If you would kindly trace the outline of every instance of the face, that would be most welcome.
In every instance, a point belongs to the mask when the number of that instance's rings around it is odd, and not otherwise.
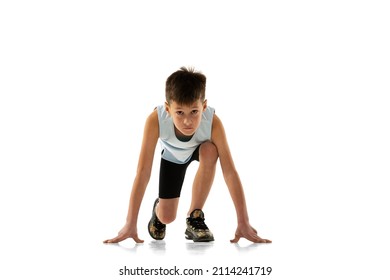
[[[193,135],[199,126],[201,121],[202,116],[202,112],[207,108],[207,101],[203,102],[199,100],[190,105],[181,105],[173,101],[165,104],[166,110],[170,115],[176,128],[176,132],[180,134],[180,135],[189,136]]]

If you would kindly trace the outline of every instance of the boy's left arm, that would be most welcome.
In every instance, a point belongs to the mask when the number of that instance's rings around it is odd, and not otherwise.
[[[235,234],[235,238],[230,241],[236,243],[242,237],[256,243],[270,243],[270,240],[259,237],[256,230],[250,225],[243,188],[237,171],[236,170],[230,151],[223,126],[221,120],[214,114],[212,130],[212,142],[216,145],[218,152],[222,171],[236,210],[238,226]]]

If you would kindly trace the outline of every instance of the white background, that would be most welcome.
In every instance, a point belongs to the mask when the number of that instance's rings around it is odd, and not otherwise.
[[[387,268],[389,256],[388,196],[385,190],[390,186],[389,79],[390,70],[389,9],[383,1],[141,1],[77,1],[2,1],[0,5],[0,195],[1,279],[125,279],[117,274],[121,267],[189,267],[210,269],[214,266],[272,266],[273,272],[266,279],[388,279],[390,274]],[[197,246],[183,239],[184,221],[190,197],[191,180],[196,169],[196,162],[188,170],[177,220],[169,226],[166,240],[160,243],[151,241],[146,229],[158,183],[158,156],[155,161],[154,171],[141,208],[138,232],[145,243],[137,246],[130,239],[119,246],[101,244],[104,239],[114,237],[124,224],[130,190],[135,173],[145,117],[164,100],[164,84],[167,77],[181,66],[193,66],[207,75],[207,99],[224,123],[231,149],[246,192],[251,224],[259,231],[260,236],[272,239],[274,244],[254,246],[244,240],[237,246],[229,243],[236,228],[235,212],[219,169],[205,209],[207,223],[217,237],[214,244]],[[253,275],[236,279],[256,279]],[[218,278],[208,275],[200,279]]]

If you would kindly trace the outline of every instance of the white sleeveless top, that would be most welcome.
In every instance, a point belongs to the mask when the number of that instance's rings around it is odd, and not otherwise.
[[[178,139],[175,134],[174,124],[172,119],[166,111],[164,105],[162,105],[157,107],[158,118],[159,122],[159,139],[162,149],[162,158],[171,162],[179,164],[183,164],[189,161],[193,153],[199,145],[206,141],[211,139],[211,131],[213,118],[215,110],[208,106],[202,114],[202,118],[198,128],[190,140],[185,142]]]

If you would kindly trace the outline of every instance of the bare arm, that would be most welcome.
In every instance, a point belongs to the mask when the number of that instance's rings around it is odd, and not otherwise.
[[[156,110],[150,114],[146,121],[144,131],[143,139],[136,174],[131,193],[126,221],[125,225],[115,238],[105,240],[104,243],[116,243],[124,240],[128,238],[133,238],[138,243],[142,242],[144,241],[138,238],[137,229],[137,223],[139,211],[143,197],[151,175],[153,160],[155,149],[159,135],[159,129],[157,112]]]
[[[243,187],[230,152],[224,128],[220,119],[214,114],[212,134],[212,142],[217,146],[222,172],[234,205],[236,210],[238,226],[236,232],[235,237],[231,242],[237,242],[242,237],[243,237],[253,242],[262,243],[268,243],[272,241],[261,238],[257,235],[257,232],[250,224]]]

